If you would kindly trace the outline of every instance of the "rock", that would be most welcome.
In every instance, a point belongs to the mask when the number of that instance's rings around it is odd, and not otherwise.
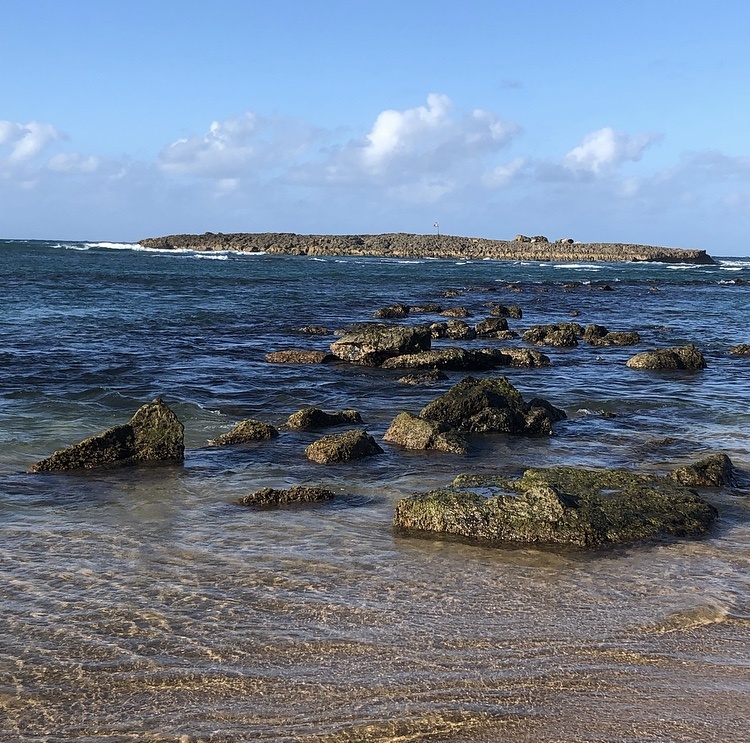
[[[299,329],[299,332],[310,335],[325,335],[329,334],[328,329],[322,326],[308,325],[310,326],[305,326]]]
[[[295,430],[311,430],[340,425],[363,423],[360,414],[355,410],[346,410],[339,412],[329,413],[315,407],[304,408],[293,414],[288,418],[287,423],[288,427]]]
[[[505,357],[510,359],[509,363],[505,364],[513,367],[526,368],[543,368],[551,366],[551,362],[549,357],[539,351],[523,348],[503,348],[501,354]]]
[[[569,312],[569,316],[572,317],[579,317],[581,313],[577,310],[572,310]]]
[[[503,317],[489,317],[477,323],[474,328],[475,332],[478,337],[498,337],[498,334],[505,334],[509,332],[507,320]]]
[[[531,242],[531,238],[522,234],[517,234],[513,239],[514,242],[518,242],[529,243]]]
[[[264,488],[253,493],[245,496],[238,501],[239,505],[265,507],[296,503],[325,502],[335,497],[335,493],[322,487],[294,486],[288,489],[282,489]]]
[[[734,469],[731,459],[724,453],[709,456],[694,464],[678,468],[667,475],[670,479],[687,487],[722,487],[734,485]]]
[[[459,435],[454,432],[441,430],[439,424],[413,415],[407,412],[403,412],[397,416],[383,437],[384,440],[411,449],[422,450],[433,449],[452,453],[465,454],[468,450],[465,440]]]
[[[534,236],[530,238],[530,242],[533,243],[545,243],[543,244],[549,243],[549,239],[545,236],[541,235],[537,235],[539,236]]]
[[[445,338],[447,331],[447,322],[438,322],[436,323],[432,323],[429,327],[431,334],[431,338],[436,339]]]
[[[521,308],[515,304],[507,306],[500,304],[492,303],[490,306],[490,315],[494,317],[502,317],[516,319],[522,319],[523,314]]]
[[[265,360],[270,363],[299,364],[315,364],[330,363],[337,360],[335,356],[324,351],[320,351],[296,349],[271,352],[265,354]]]
[[[439,381],[448,379],[448,376],[443,372],[436,369],[430,371],[407,374],[398,379],[398,382],[411,385],[429,385],[437,383]]]
[[[690,344],[685,346],[648,351],[637,354],[627,361],[627,367],[634,369],[665,370],[676,369],[692,370],[703,369],[707,366],[703,355],[694,345]]]
[[[393,305],[381,308],[375,311],[372,316],[375,318],[384,319],[396,319],[408,317],[411,308],[407,305],[398,303]]]
[[[407,354],[387,359],[381,366],[385,369],[436,369],[469,371],[470,370],[486,370],[494,368],[500,365],[500,357],[490,353],[483,353],[477,350],[468,351],[466,349],[455,347],[427,351],[416,354]]]
[[[526,470],[520,480],[500,476],[460,475],[449,488],[416,495],[397,502],[393,524],[398,528],[409,531],[458,535],[470,539],[535,544],[560,544],[591,548],[664,536],[697,537],[707,532],[717,517],[717,510],[691,490],[662,477],[640,475],[621,470],[588,470],[569,467]]]
[[[439,313],[443,316],[451,317],[460,319],[470,317],[470,313],[465,307],[460,306],[454,307],[444,310]]]
[[[222,446],[247,443],[267,440],[277,437],[279,434],[278,430],[270,424],[252,419],[249,419],[241,422],[228,432],[222,434],[208,444],[212,446]]]
[[[414,305],[410,306],[411,313],[440,313],[442,309],[441,305],[434,303],[426,303],[419,305]]]
[[[740,344],[730,349],[730,354],[737,355],[746,356],[750,356],[750,344]]]
[[[450,339],[455,340],[470,340],[476,338],[476,331],[463,321],[456,319],[452,319],[446,324],[445,336]]]
[[[442,294],[443,297],[447,298],[451,298],[456,297],[461,295],[463,293],[459,290],[455,289],[446,289]]]
[[[533,405],[525,402],[521,394],[505,377],[481,379],[467,377],[447,392],[423,408],[419,417],[439,424],[443,430],[455,429],[460,432],[473,433],[487,433],[498,432],[516,434],[537,434],[552,435],[552,423],[566,418],[565,413],[545,401],[535,400]]]
[[[305,450],[306,457],[319,464],[331,464],[347,462],[351,460],[377,455],[384,452],[373,437],[362,430],[350,430],[345,433],[327,435],[309,445]]]
[[[396,325],[371,323],[360,325],[333,343],[330,348],[332,353],[337,357],[350,362],[371,366],[378,366],[389,357],[431,350],[431,333],[429,328],[421,327],[409,327]]]
[[[584,341],[596,346],[610,346],[615,345],[619,346],[632,345],[636,344],[640,342],[640,337],[637,331],[627,332],[620,331],[612,332],[608,331],[604,326],[594,324],[590,324],[585,329],[583,336]]]
[[[577,338],[583,335],[583,328],[577,323],[568,322],[563,323],[531,326],[531,328],[522,334],[522,339],[527,342],[539,345],[550,345],[556,347],[573,347],[578,345]]]
[[[181,462],[184,458],[184,427],[173,412],[161,399],[158,398],[138,409],[128,423],[113,427],[97,435],[54,453],[49,457],[33,465],[29,472],[65,471],[80,469],[90,469],[118,465],[128,465],[147,462]]]

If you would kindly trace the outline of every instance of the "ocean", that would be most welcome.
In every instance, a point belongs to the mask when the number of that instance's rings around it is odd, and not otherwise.
[[[715,266],[652,264],[576,264],[287,256],[147,250],[131,244],[0,240],[3,293],[0,332],[0,740],[182,743],[251,741],[518,742],[750,741],[750,358],[729,354],[730,347],[750,341],[750,258],[719,258]],[[455,371],[433,386],[402,385],[400,371],[344,365],[267,364],[266,352],[297,348],[326,350],[341,329],[395,302],[467,307],[472,324],[489,315],[488,302],[520,305],[524,318],[508,321],[512,330],[568,320],[640,333],[637,347],[544,348],[552,367],[476,373],[507,376],[526,398],[543,397],[568,413],[550,438],[477,437],[467,455],[402,450],[381,440],[397,413],[415,412],[466,375]],[[519,472],[530,466],[577,465],[662,473],[717,451],[729,454],[739,472],[739,487],[702,492],[720,511],[711,534],[699,540],[664,540],[597,551],[491,546],[394,534],[392,509],[400,498],[446,484],[461,472]],[[185,464],[29,475],[28,467],[54,451],[129,419],[138,406],[161,396],[185,425]],[[284,430],[272,441],[233,447],[209,447],[208,442],[248,417],[282,426],[290,414],[311,404],[329,411],[355,408],[385,451],[380,456],[336,466],[313,465],[302,452],[320,434]],[[326,504],[258,510],[237,505],[238,498],[261,488],[320,483],[338,494]],[[625,361],[637,351],[694,343],[706,356],[706,370],[659,373],[626,368]],[[433,347],[524,346],[516,341],[434,341]],[[400,323],[415,324],[446,318],[414,314]],[[328,335],[304,335],[307,325],[325,326]]]

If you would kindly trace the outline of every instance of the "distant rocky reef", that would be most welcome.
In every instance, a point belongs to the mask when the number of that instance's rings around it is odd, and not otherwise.
[[[653,262],[703,264],[709,265],[716,263],[704,250],[673,248],[617,243],[580,243],[570,239],[563,239],[552,242],[543,236],[528,237],[520,234],[511,240],[496,240],[446,235],[422,235],[402,233],[371,235],[300,235],[293,233],[207,233],[199,235],[184,234],[142,239],[139,244],[144,247],[162,249],[188,249],[202,251],[220,251],[261,252],[273,254],[324,256],[357,256],[409,258],[483,259],[572,262]]]

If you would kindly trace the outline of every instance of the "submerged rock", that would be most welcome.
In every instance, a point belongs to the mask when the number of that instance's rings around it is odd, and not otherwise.
[[[335,497],[335,493],[322,487],[294,486],[288,489],[282,489],[264,488],[253,493],[245,496],[238,501],[239,505],[266,507],[297,503],[325,502]]]
[[[436,369],[427,371],[408,374],[403,376],[398,379],[398,382],[411,385],[429,385],[434,384],[440,381],[448,379],[448,376],[443,372]]]
[[[300,410],[290,416],[287,421],[287,426],[292,429],[301,430],[318,429],[333,426],[348,424],[355,424],[362,423],[362,419],[359,413],[355,410],[346,410],[339,412],[329,413],[315,407],[309,407]]]
[[[208,443],[212,446],[222,446],[247,443],[268,440],[278,436],[279,432],[273,425],[253,419],[249,419],[239,423],[232,429]]]
[[[666,478],[634,474],[623,470],[589,470],[567,467],[527,470],[520,479],[495,476],[462,475],[448,488],[415,495],[397,502],[393,525],[402,530],[439,534],[452,534],[475,540],[537,544],[560,544],[591,548],[663,536],[696,537],[705,533],[717,517],[716,509],[692,491]]]
[[[327,335],[330,331],[324,326],[309,325],[303,327],[299,329],[299,332],[310,335]]]
[[[689,370],[705,369],[706,363],[703,354],[692,344],[684,346],[647,351],[637,354],[629,359],[626,364],[628,368],[637,369],[660,370],[680,369]]]
[[[439,313],[443,310],[442,306],[436,303],[427,302],[420,305],[414,305],[410,306],[411,313]]]
[[[406,411],[397,416],[383,437],[384,440],[411,449],[423,450],[432,449],[453,453],[462,454],[467,453],[468,449],[466,442],[459,434],[451,431],[444,431],[439,424],[411,414]]]
[[[428,327],[409,327],[396,325],[371,323],[360,325],[330,345],[331,353],[337,357],[349,362],[371,366],[379,366],[386,359],[393,356],[430,350],[431,346],[431,333]]]
[[[128,423],[113,427],[97,435],[54,453],[49,457],[33,465],[29,472],[63,471],[152,462],[181,462],[184,457],[184,427],[173,412],[161,399],[158,398],[138,409]]]
[[[383,449],[379,446],[373,437],[362,430],[350,430],[345,433],[327,435],[309,445],[305,450],[305,454],[310,460],[320,464],[330,464],[341,463],[356,459],[367,457],[383,453]]]
[[[301,364],[313,364],[330,363],[337,360],[335,356],[324,351],[320,351],[299,349],[293,349],[266,353],[265,360],[270,363]]]
[[[731,460],[726,454],[720,453],[705,458],[696,463],[675,469],[666,476],[672,480],[685,486],[692,487],[719,487],[732,486],[734,482],[734,468]]]
[[[482,379],[467,377],[447,392],[423,408],[419,417],[437,423],[445,430],[454,429],[460,432],[473,433],[489,433],[496,432],[528,435],[533,434],[552,435],[552,423],[565,419],[567,414],[540,398],[526,403],[521,394],[505,377]]]

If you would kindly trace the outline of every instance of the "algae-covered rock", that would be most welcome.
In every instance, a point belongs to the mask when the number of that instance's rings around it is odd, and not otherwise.
[[[398,355],[416,353],[431,350],[431,333],[428,327],[410,327],[385,324],[369,323],[360,325],[330,345],[331,353],[337,357],[350,362],[370,366],[379,366],[387,358]]]
[[[583,336],[583,329],[578,323],[568,322],[563,323],[540,325],[533,326],[528,330],[522,334],[522,339],[527,342],[539,345],[550,345],[556,347],[573,347],[578,345],[578,337]]]
[[[334,464],[376,455],[384,452],[373,437],[362,430],[352,430],[341,434],[333,434],[325,436],[309,445],[305,450],[305,454],[310,460],[320,464]]]
[[[466,307],[460,306],[456,306],[444,310],[439,313],[443,316],[462,319],[472,316]]]
[[[523,315],[521,308],[515,304],[507,306],[501,304],[491,303],[490,306],[490,314],[495,317],[517,319],[521,319]]]
[[[407,412],[403,412],[396,417],[382,438],[386,441],[397,444],[408,449],[424,450],[431,449],[460,454],[465,454],[468,450],[466,442],[461,436],[451,431],[444,431],[439,424],[419,417]]]
[[[411,385],[431,385],[443,380],[448,379],[448,376],[443,372],[437,369],[432,369],[427,371],[407,374],[399,378],[398,382]]]
[[[279,432],[273,425],[253,419],[249,419],[239,423],[232,429],[208,443],[212,446],[222,446],[255,442],[268,440],[278,436]]]
[[[173,412],[161,399],[158,398],[138,409],[128,423],[113,427],[95,436],[58,451],[29,468],[31,472],[63,471],[152,462],[181,462],[184,457],[184,427]]]
[[[325,502],[335,497],[335,493],[323,487],[294,486],[288,489],[282,489],[264,488],[253,493],[245,496],[238,501],[239,505],[266,507],[297,503]]]
[[[402,530],[427,533],[456,535],[470,539],[513,543],[574,545],[581,547],[597,547],[663,536],[696,537],[706,533],[717,516],[716,509],[691,490],[663,477],[640,475],[621,470],[590,470],[567,467],[527,470],[520,479],[497,476],[460,475],[449,488],[416,495],[397,502],[393,525]]]
[[[743,343],[733,347],[730,349],[729,353],[733,355],[746,356],[750,356],[750,344]]]
[[[338,412],[329,413],[318,408],[314,407],[308,407],[300,410],[290,416],[287,421],[287,426],[292,429],[299,430],[308,430],[319,429],[331,426],[362,423],[362,419],[358,411],[354,410],[346,410]]]
[[[688,487],[719,487],[730,486],[734,484],[734,468],[731,460],[726,454],[721,453],[708,456],[696,463],[675,469],[667,475],[672,480]]]
[[[629,359],[626,363],[627,367],[634,369],[661,370],[671,370],[675,369],[686,370],[694,370],[703,369],[707,366],[703,355],[692,343],[685,346],[647,351],[637,354]]]
[[[382,367],[386,369],[438,369],[471,371],[492,369],[501,364],[500,357],[496,356],[491,353],[483,353],[478,350],[468,350],[456,347],[437,349],[414,354],[405,354],[390,358],[383,362]]]
[[[515,434],[552,434],[552,423],[566,418],[565,413],[545,401],[537,400],[532,404],[525,402],[520,392],[504,377],[485,379],[467,377],[447,392],[423,408],[419,417],[439,423],[445,430],[454,429],[460,432],[475,433],[501,432]]]
[[[270,352],[265,355],[265,360],[270,363],[297,364],[317,364],[328,363],[336,361],[336,357],[329,353],[322,351],[299,349],[286,350]]]
[[[400,303],[388,306],[380,308],[373,313],[373,318],[386,319],[399,319],[407,317],[410,312],[410,306]]]
[[[476,338],[477,334],[475,330],[462,320],[457,319],[453,319],[447,322],[445,332],[445,337],[455,340],[471,340]]]
[[[637,331],[609,331],[603,326],[593,324],[589,324],[585,329],[583,337],[584,341],[596,346],[618,346],[633,345],[640,342],[640,337]]]

